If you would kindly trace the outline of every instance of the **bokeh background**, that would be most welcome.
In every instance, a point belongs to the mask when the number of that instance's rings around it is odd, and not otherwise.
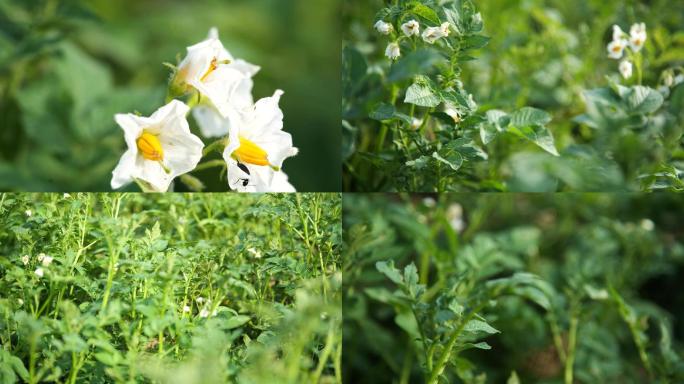
[[[169,72],[162,62],[177,63],[177,55],[184,56],[186,47],[204,39],[211,25],[218,27],[222,42],[235,55],[262,67],[255,78],[254,99],[272,95],[274,89],[283,89],[285,94],[281,102],[285,117],[284,129],[292,134],[301,154],[286,161],[283,168],[298,191],[339,191],[341,175],[339,115],[340,85],[340,29],[338,25],[340,6],[338,0],[230,0],[175,1],[171,0],[0,0],[0,190],[57,191],[108,191],[111,172],[125,148],[122,132],[114,122],[113,113],[138,111],[147,115],[163,104]],[[225,178],[220,179],[218,167],[195,174],[213,191],[228,190]],[[176,183],[176,190],[184,190],[182,183]],[[192,129],[197,132],[193,119],[189,118]]]

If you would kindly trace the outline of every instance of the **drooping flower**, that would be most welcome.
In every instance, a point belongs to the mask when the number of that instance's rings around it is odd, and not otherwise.
[[[633,68],[632,63],[628,60],[622,60],[619,65],[619,70],[623,78],[627,79],[631,77],[632,75]]]
[[[191,309],[189,306],[185,305],[182,310],[184,313],[188,313],[192,310]]]
[[[626,36],[625,32],[617,25],[613,25],[613,29],[612,38],[613,41],[625,40],[625,36]]]
[[[631,49],[635,52],[640,51],[643,47],[647,37],[646,26],[645,28],[645,23],[636,23],[631,26],[630,30],[629,43]]]
[[[289,189],[293,187],[287,182],[287,176],[281,171],[282,163],[286,158],[296,155],[298,151],[292,144],[292,138],[290,134],[283,131],[283,114],[278,104],[283,91],[277,89],[273,96],[259,99],[253,107],[243,110],[240,116],[240,122],[230,131],[228,144],[224,150],[223,157],[227,164],[228,182],[231,189],[243,192],[277,192],[284,188]]]
[[[443,22],[440,26],[436,27],[429,27],[424,30],[422,34],[422,38],[426,43],[432,44],[440,38],[448,36],[450,31],[450,24],[447,22]]]
[[[50,265],[54,259],[53,258],[53,257],[45,255],[42,259],[41,261],[42,265],[46,267]]]
[[[395,60],[401,55],[400,48],[399,44],[396,42],[390,42],[386,48],[385,52],[385,56],[392,60]]]
[[[22,256],[21,260],[24,265],[27,265],[29,263],[30,259],[29,255],[26,255]]]
[[[208,309],[204,308],[200,311],[199,316],[202,318],[206,318],[208,317],[210,313],[209,313]]]
[[[627,45],[627,41],[622,39],[618,40],[613,40],[607,45],[608,57],[614,59],[619,59],[622,57],[624,50]]]
[[[31,217],[32,216],[32,212],[30,209],[25,211],[25,215],[28,217]]]
[[[202,304],[205,300],[203,297],[200,296],[196,299],[197,303],[198,303]]]
[[[203,95],[199,104],[192,111],[203,136],[208,137],[219,137],[227,134],[231,127],[235,122],[237,111],[248,107],[253,104],[252,90],[253,86],[252,78],[261,68],[242,59],[236,59],[223,45],[218,37],[218,30],[212,27],[206,40],[188,48],[188,54],[183,62],[179,65],[178,74],[185,68],[192,69],[196,72],[204,73],[199,79],[193,78],[186,81]],[[194,68],[208,68],[203,72]]]
[[[420,33],[420,28],[419,23],[415,20],[411,20],[401,25],[401,29],[406,36],[410,37],[414,35],[418,36]]]
[[[380,33],[384,35],[388,35],[389,34],[393,31],[393,27],[392,24],[386,22],[381,20],[380,20],[375,23],[374,28]]]
[[[36,269],[34,273],[39,277],[39,278],[44,276],[44,270],[40,267]]]
[[[189,107],[176,99],[160,108],[149,117],[144,117],[131,114],[115,114],[115,120],[123,130],[128,149],[122,156],[117,166],[114,170],[111,185],[114,190],[134,181],[138,182],[145,189],[156,192],[164,192],[168,190],[171,183],[175,177],[191,171],[195,168],[202,156],[203,142],[196,136],[191,134],[186,117]]]

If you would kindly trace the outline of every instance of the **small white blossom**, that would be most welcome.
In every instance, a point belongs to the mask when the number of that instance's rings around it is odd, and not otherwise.
[[[32,212],[30,209],[25,211],[25,215],[28,217],[31,217],[32,216]]]
[[[205,308],[204,308],[200,311],[199,316],[203,318],[207,318],[209,315],[209,311]]]
[[[67,199],[71,197],[72,196],[68,193],[64,193],[63,196],[64,199]]]
[[[628,60],[622,60],[619,65],[619,70],[623,78],[627,79],[631,77],[632,75],[633,68],[632,63]]]
[[[42,253],[41,253],[37,255],[38,262],[42,262],[46,256],[46,254]]]
[[[199,303],[202,304],[205,300],[204,298],[200,296],[200,298],[199,296],[196,300],[198,304]]]
[[[430,197],[427,197],[422,200],[423,204],[424,205],[429,208],[432,208],[436,206],[436,202],[434,198]]]
[[[415,130],[416,129],[420,128],[424,120],[414,117],[411,122],[411,128]]]
[[[253,257],[259,259],[262,257],[261,253],[257,250],[254,248],[248,248],[247,251],[252,254]]]
[[[626,35],[624,31],[617,25],[613,25],[613,27],[612,40],[615,41],[624,40]]]
[[[621,40],[613,40],[607,45],[608,57],[614,59],[620,59],[622,56],[628,41],[620,39]]]
[[[440,25],[441,34],[442,32],[443,36],[444,37],[445,37],[449,36],[450,30],[450,23],[446,22],[445,22]]]
[[[674,77],[674,81],[673,86],[676,86],[682,83],[684,83],[684,74],[680,74]]]
[[[183,310],[184,313],[188,313],[192,310],[191,309],[189,306],[185,305],[182,310]]]
[[[41,261],[43,266],[47,267],[48,266],[52,263],[53,259],[53,257],[45,255]]]
[[[482,17],[480,12],[478,12],[472,16],[472,21],[474,24],[478,24],[482,23]]]
[[[655,225],[652,220],[648,219],[643,219],[642,221],[641,219],[640,226],[641,228],[646,231],[653,231],[655,227]]]
[[[444,22],[441,26],[437,27],[429,27],[424,30],[421,36],[424,41],[430,44],[434,44],[435,41],[443,37],[448,36],[449,30],[449,24]]]
[[[415,20],[411,20],[401,25],[401,29],[406,36],[410,37],[414,35],[418,36],[420,33],[419,29],[420,29],[419,23]]]
[[[21,260],[24,265],[27,265],[28,264],[30,259],[29,255],[26,255],[22,256]]]
[[[393,30],[393,28],[392,24],[380,20],[375,23],[374,28],[380,33],[386,35],[390,34]]]
[[[465,229],[465,223],[463,220],[463,210],[461,204],[455,203],[449,206],[446,213],[446,217],[449,223],[453,230],[460,233]]]
[[[393,42],[389,43],[385,51],[385,56],[392,60],[395,60],[401,55],[400,48],[399,44],[396,42]]]
[[[630,31],[629,44],[631,48],[634,52],[640,51],[643,47],[647,37],[646,26],[645,28],[645,23],[636,23],[631,26]]]
[[[34,273],[39,277],[43,277],[44,275],[44,270],[40,267],[36,269]]]
[[[24,304],[24,301],[21,299],[18,299],[18,303],[20,307],[21,306]]]
[[[194,169],[201,159],[204,145],[200,139],[191,133],[186,116],[190,108],[184,103],[175,99],[161,107],[149,117],[138,116],[134,114],[115,114],[115,120],[124,132],[124,136],[128,149],[122,156],[117,166],[112,173],[111,188],[117,189],[135,180],[150,191],[159,192],[166,192],[175,178]]]

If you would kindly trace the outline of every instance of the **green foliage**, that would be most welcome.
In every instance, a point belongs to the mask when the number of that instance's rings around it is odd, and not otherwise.
[[[352,57],[357,72],[354,78],[343,77],[343,122],[348,127],[344,150],[344,190],[357,191],[590,191],[682,190],[682,148],[684,93],[683,4],[666,1],[590,1],[579,5],[560,0],[412,1],[383,2],[346,0],[345,5],[344,67]],[[608,58],[605,51],[615,23],[626,31],[632,23],[645,22],[648,35],[644,49],[624,55],[635,66],[634,76],[623,80],[617,71],[619,61]],[[399,26],[410,19],[416,19],[423,30],[447,21],[454,32],[430,45],[419,36],[405,37]],[[485,156],[444,161],[441,148],[458,139],[471,141]],[[399,41],[402,55],[394,62],[383,56],[386,44]],[[394,118],[376,119],[373,113],[378,104],[394,106]],[[392,24],[395,31],[386,37],[371,28],[378,19]],[[533,111],[539,116],[536,122],[511,122],[510,117]],[[432,11],[439,19],[415,13],[417,4]]]
[[[27,382],[104,383],[160,382],[167,383],[268,383],[341,382],[341,318],[340,287],[341,198],[339,194],[264,195],[104,194],[1,194],[0,199],[0,327],[0,377],[3,383]]]
[[[684,243],[678,221],[684,211],[684,199],[676,195],[492,195],[446,194],[437,199],[415,195],[344,196],[344,330],[345,336],[343,362],[345,381],[352,383],[470,383],[503,382],[543,383],[574,382],[674,383],[684,380],[683,344],[684,338],[682,279],[684,271]]]

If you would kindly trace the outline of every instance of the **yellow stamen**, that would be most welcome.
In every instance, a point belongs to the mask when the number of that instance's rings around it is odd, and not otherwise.
[[[240,136],[240,145],[234,153],[240,162],[245,163],[253,164],[263,166],[269,165],[267,154],[267,152],[253,142]]]
[[[159,161],[163,160],[163,149],[159,140],[157,136],[146,132],[143,132],[141,136],[137,140],[137,146],[142,155],[145,159],[155,161]]]
[[[217,67],[218,66],[216,58],[213,58],[210,64],[210,66],[203,76],[200,79],[200,81],[204,81]]]

